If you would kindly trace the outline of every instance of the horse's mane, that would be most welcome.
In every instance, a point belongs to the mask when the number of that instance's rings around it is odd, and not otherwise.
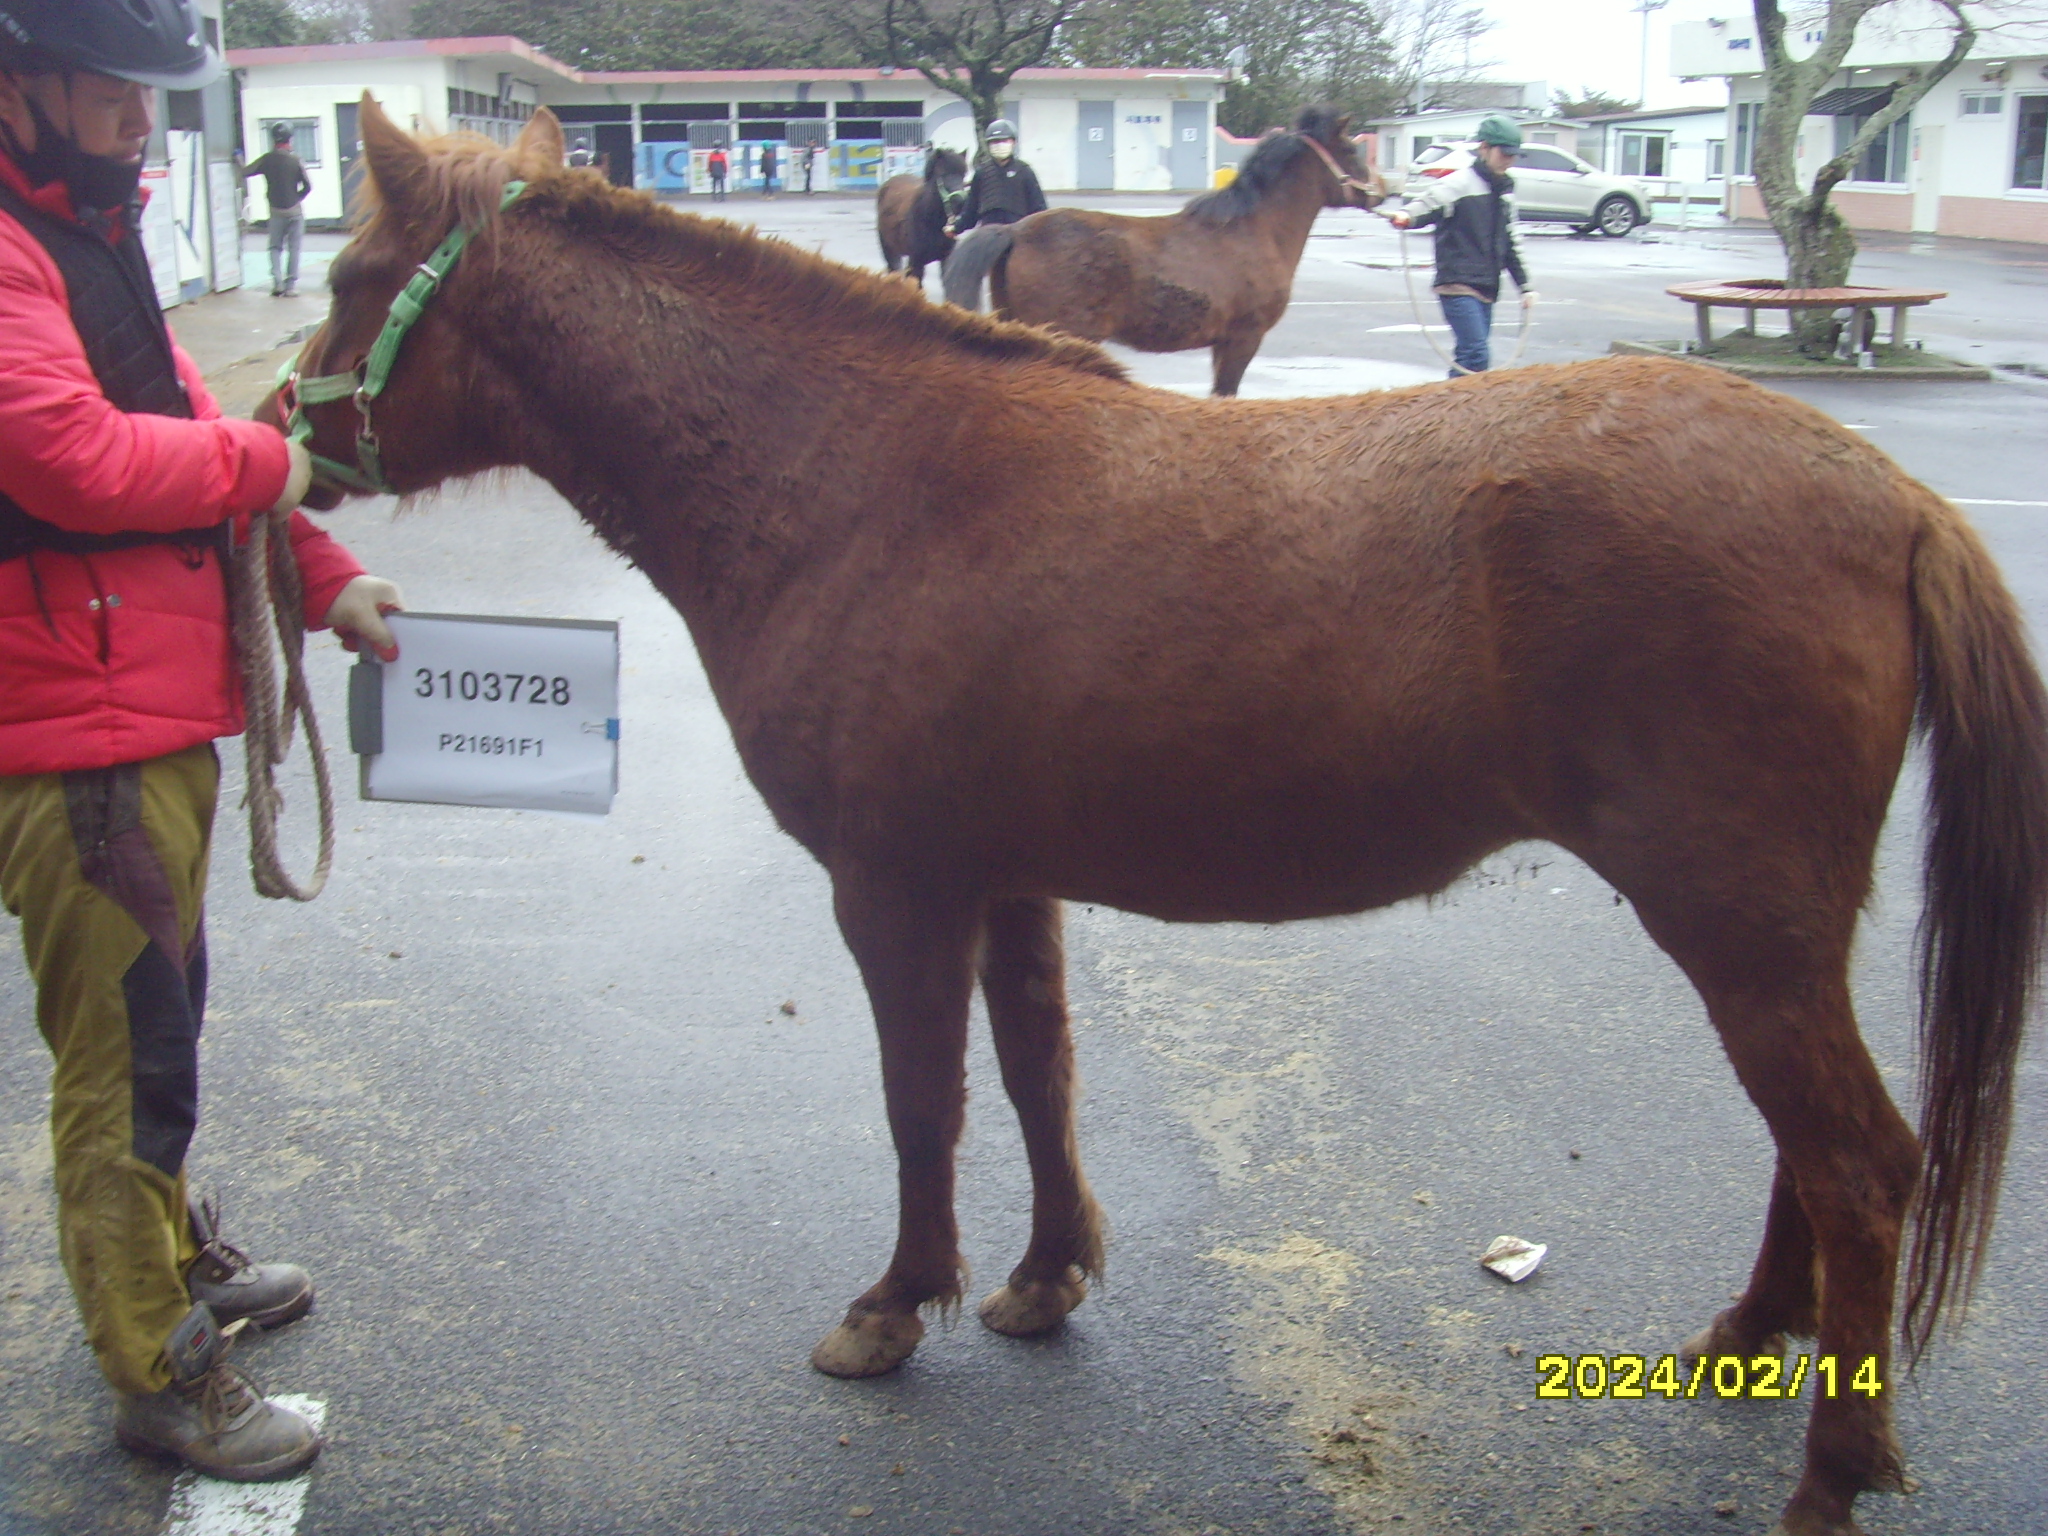
[[[924,175],[927,181],[935,180],[940,170],[950,161],[964,175],[967,168],[967,157],[962,151],[944,149],[933,149],[928,157]]]
[[[1289,130],[1270,129],[1239,167],[1235,179],[1226,187],[1197,196],[1185,205],[1182,213],[1203,223],[1224,224],[1250,214],[1278,183],[1288,166],[1305,151],[1304,138],[1315,138],[1330,146],[1337,144],[1341,111],[1335,106],[1324,104],[1300,107]]]
[[[603,231],[614,248],[632,251],[673,272],[680,268],[744,295],[749,305],[796,317],[800,322],[886,331],[913,342],[953,347],[993,361],[1040,361],[1123,382],[1126,370],[1093,343],[931,302],[899,278],[852,268],[725,221],[681,213],[642,193],[612,186],[600,172],[564,169],[545,154],[521,156],[479,135],[460,133],[419,141],[426,155],[415,185],[406,189],[404,221],[420,228],[481,227],[495,217],[506,183],[519,178],[529,183],[521,205],[551,206],[564,223],[583,231]],[[392,230],[399,219],[371,176],[366,177],[362,237],[369,245],[388,238],[416,239],[418,230]]]

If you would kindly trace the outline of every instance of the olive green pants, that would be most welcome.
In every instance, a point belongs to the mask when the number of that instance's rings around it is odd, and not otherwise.
[[[61,1256],[92,1347],[109,1382],[122,1392],[153,1392],[171,1380],[161,1347],[191,1305],[183,1275],[198,1251],[187,1212],[183,1167],[197,1115],[197,1047],[204,1006],[206,967],[202,912],[219,770],[208,744],[140,763],[78,773],[0,777],[0,897],[19,920],[43,1036],[54,1056],[52,1130]]]

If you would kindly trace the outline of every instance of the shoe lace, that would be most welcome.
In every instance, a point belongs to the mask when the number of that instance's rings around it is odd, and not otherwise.
[[[225,1358],[237,1340],[242,1324],[238,1322],[223,1331],[220,1353],[199,1386],[199,1404],[202,1422],[208,1433],[220,1433],[264,1399],[264,1394],[252,1377]]]
[[[215,1280],[223,1280],[252,1267],[254,1263],[250,1256],[220,1236],[220,1206],[210,1197],[201,1202],[201,1210],[205,1223],[206,1239],[201,1246],[194,1267],[211,1264]]]

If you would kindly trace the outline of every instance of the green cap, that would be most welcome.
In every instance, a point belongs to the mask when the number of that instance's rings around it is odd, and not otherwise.
[[[1475,136],[1479,143],[1517,150],[1523,146],[1523,135],[1519,126],[1505,115],[1495,113],[1484,118],[1477,128]]]

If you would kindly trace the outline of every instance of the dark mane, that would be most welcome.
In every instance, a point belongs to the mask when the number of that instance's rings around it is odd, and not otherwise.
[[[1267,193],[1278,184],[1286,169],[1304,150],[1303,137],[1312,137],[1332,145],[1337,140],[1340,111],[1330,105],[1311,105],[1299,109],[1289,130],[1270,130],[1238,168],[1238,173],[1229,186],[1197,196],[1185,205],[1182,214],[1211,225],[1229,223],[1252,212]]]
[[[846,266],[736,225],[670,209],[643,193],[614,187],[598,172],[565,169],[546,159],[516,160],[513,152],[475,134],[455,134],[421,142],[428,159],[405,199],[409,229],[393,230],[397,220],[366,177],[368,214],[361,235],[370,245],[388,239],[414,244],[427,229],[437,234],[458,222],[478,228],[495,217],[505,184],[519,178],[530,185],[519,206],[548,211],[573,230],[602,234],[607,244],[671,274],[708,282],[806,326],[886,328],[906,340],[963,350],[992,361],[1040,361],[1123,382],[1126,370],[1093,343],[931,302],[899,279]]]

